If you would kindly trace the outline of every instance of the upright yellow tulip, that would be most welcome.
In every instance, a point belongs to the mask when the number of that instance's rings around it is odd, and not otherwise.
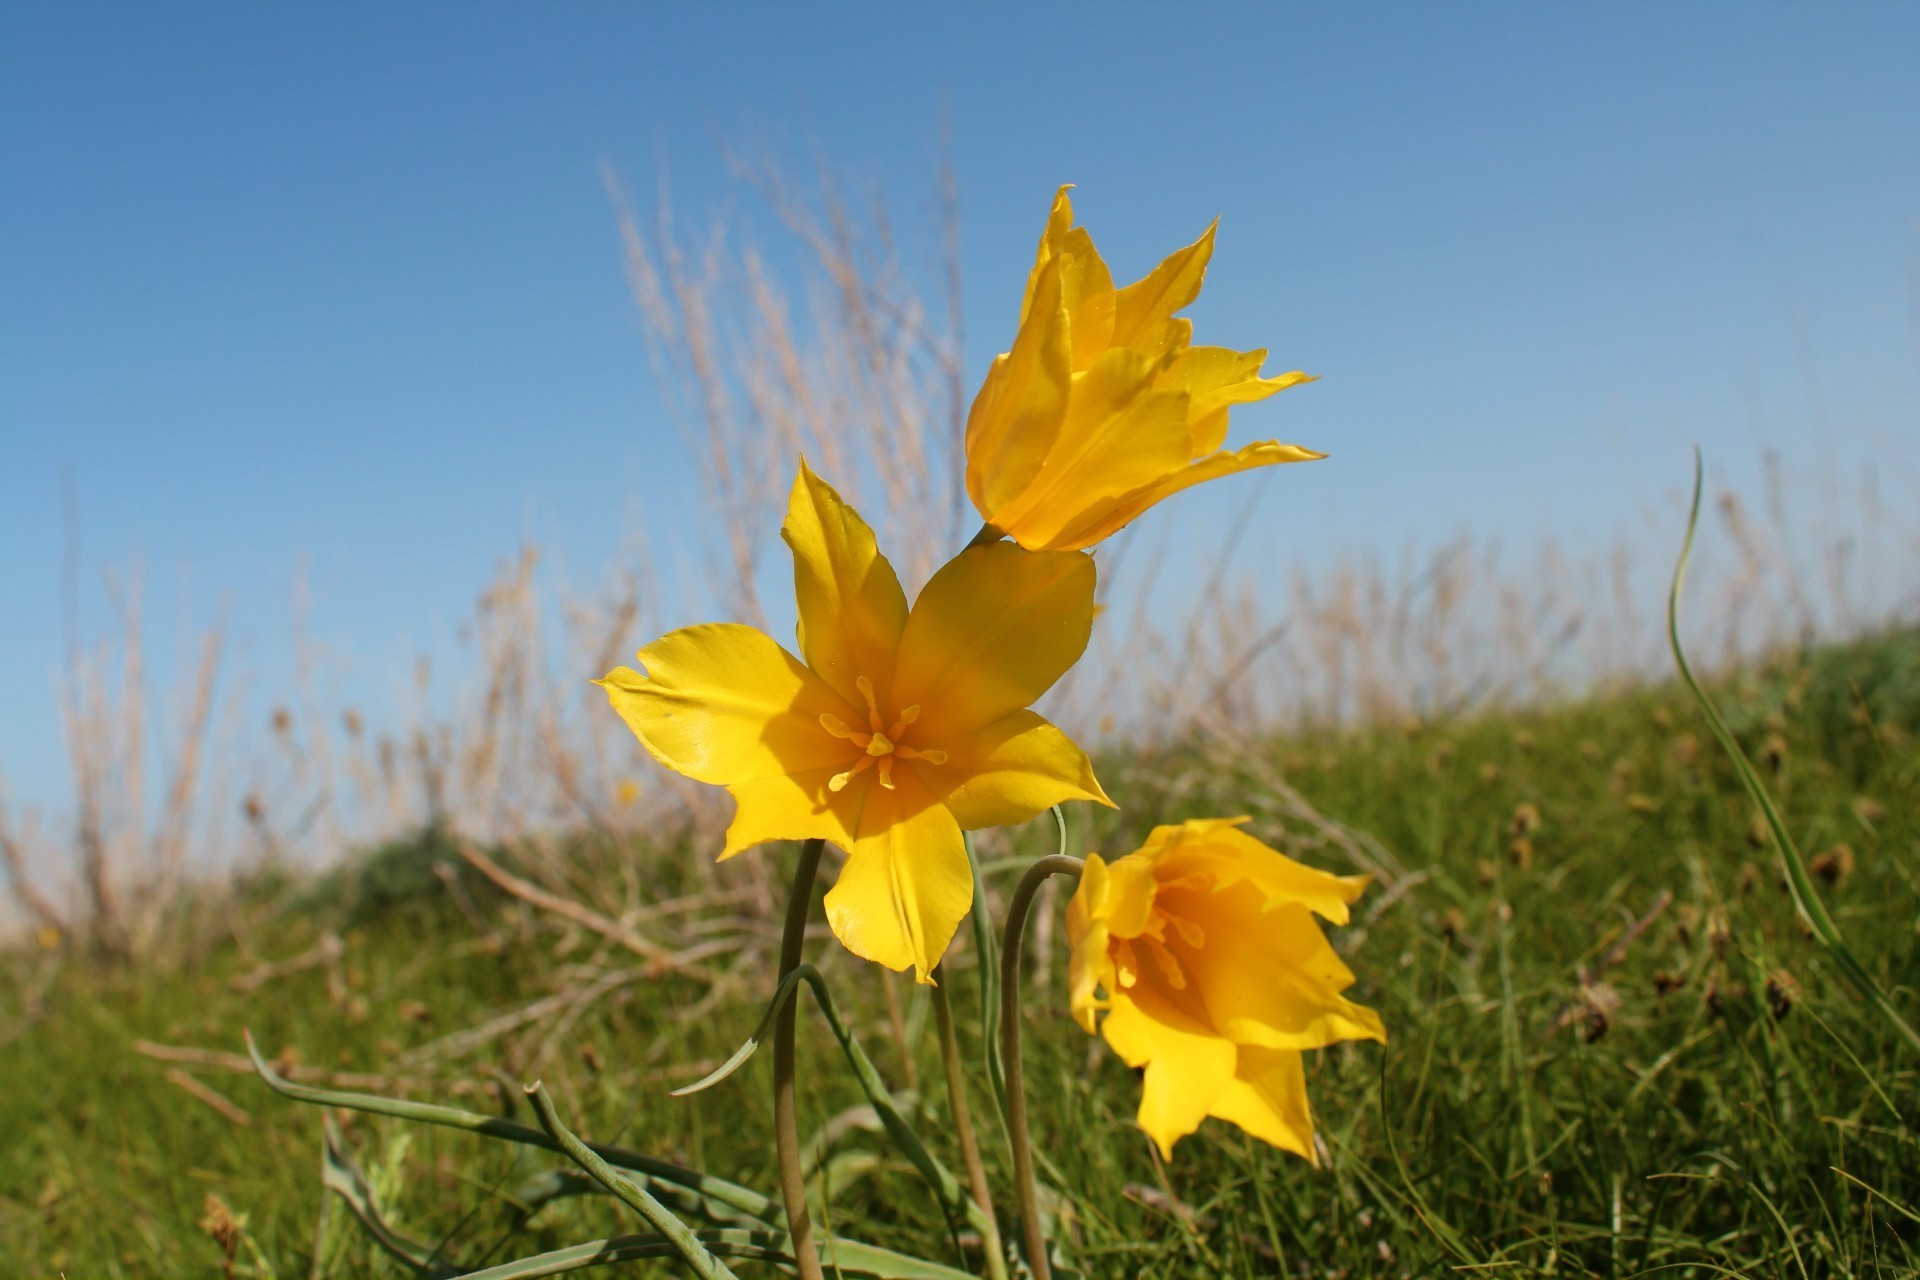
[[[1090,1035],[1098,1029],[1127,1064],[1145,1069],[1138,1122],[1170,1159],[1174,1144],[1210,1116],[1232,1122],[1256,1138],[1314,1160],[1313,1129],[1301,1051],[1348,1039],[1386,1039],[1378,1014],[1339,995],[1355,978],[1326,941],[1313,915],[1344,924],[1351,904],[1370,882],[1367,876],[1340,877],[1304,866],[1237,829],[1247,818],[1197,820],[1155,828],[1140,851],[1108,863],[1091,854],[1068,910],[1072,1015]]]
[[[1265,440],[1230,453],[1224,449],[1230,406],[1259,400],[1312,378],[1301,372],[1261,378],[1266,352],[1191,345],[1192,322],[1173,316],[1197,298],[1213,247],[1214,229],[1169,257],[1139,282],[1118,289],[1085,228],[1074,227],[1067,186],[1060,188],[1028,282],[1013,348],[995,359],[970,410],[966,436],[968,493],[986,522],[1026,548],[1081,549],[1103,540],[1161,499],[1200,482],[1250,468],[1323,457],[1302,447]]]
[[[720,858],[768,840],[822,838],[849,855],[825,903],[831,929],[852,952],[898,971],[911,964],[924,982],[972,904],[973,886],[961,831],[1021,822],[1064,800],[1085,799],[1111,805],[1079,746],[1028,707],[1082,655],[1091,627],[1095,573],[1090,557],[1076,552],[1029,552],[1005,543],[972,547],[935,573],[910,611],[897,576],[861,517],[802,462],[781,532],[794,556],[800,659],[749,625],[706,624],[675,631],[638,652],[645,674],[620,667],[600,681],[615,708],[657,761],[690,778],[727,787],[738,804]]]

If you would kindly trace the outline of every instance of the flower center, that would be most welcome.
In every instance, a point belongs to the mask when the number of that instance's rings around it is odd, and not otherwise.
[[[848,769],[830,778],[829,789],[837,793],[868,768],[876,768],[881,786],[894,789],[892,772],[895,759],[920,760],[935,766],[946,764],[947,753],[937,750],[918,750],[905,744],[904,737],[921,712],[918,705],[906,707],[890,725],[881,714],[872,682],[863,674],[855,681],[867,704],[869,727],[867,731],[857,730],[835,715],[824,712],[820,717],[820,724],[832,737],[848,741],[863,753]]]

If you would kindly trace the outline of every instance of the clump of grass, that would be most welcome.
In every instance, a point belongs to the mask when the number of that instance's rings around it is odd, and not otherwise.
[[[1570,1276],[1902,1276],[1920,1261],[1920,1064],[1799,921],[1791,893],[1746,835],[1755,813],[1726,757],[1705,748],[1683,691],[1667,685],[1549,709],[1373,727],[1314,738],[1210,735],[1100,764],[1127,787],[1133,816],[1076,815],[1074,843],[1118,853],[1151,821],[1246,810],[1261,836],[1334,871],[1371,870],[1379,880],[1338,940],[1394,1036],[1388,1047],[1342,1046],[1313,1056],[1311,1086],[1328,1158],[1320,1171],[1210,1124],[1163,1167],[1131,1120],[1138,1089],[1128,1070],[1066,1019],[1057,946],[1032,1000],[1027,1042],[1034,1128],[1074,1262],[1086,1276],[1425,1276],[1462,1266]],[[681,919],[623,911],[627,927],[679,941],[726,938],[703,972],[660,970],[593,930],[478,888],[464,904],[435,873],[393,879],[381,911],[285,878],[236,898],[188,963],[156,975],[19,950],[0,966],[0,1066],[13,1086],[0,1106],[0,1251],[40,1271],[117,1277],[217,1273],[228,1255],[201,1224],[211,1194],[230,1210],[235,1275],[403,1275],[320,1190],[320,1115],[277,1098],[238,1068],[239,1028],[250,1026],[268,1056],[300,1078],[513,1114],[529,1124],[516,1082],[538,1073],[585,1138],[643,1148],[764,1189],[772,1184],[762,1066],[693,1099],[666,1096],[723,1059],[759,1016],[771,936],[745,903],[788,854],[773,849],[712,869],[692,846],[588,837],[510,866],[565,887],[625,865],[652,878],[634,902],[699,899]],[[1855,957],[1909,1016],[1920,959],[1919,702],[1884,692],[1920,659],[1920,635],[1902,631],[1737,673],[1711,689],[1749,753],[1777,734],[1789,748],[1769,786],[1795,839],[1808,849],[1850,848],[1849,874],[1820,888]],[[562,1162],[459,1134],[348,1116],[341,1140],[394,1225],[466,1266],[624,1230],[605,1198],[536,1195]],[[945,1257],[940,1211],[888,1157],[851,1083],[825,1068],[804,1074],[830,1223],[878,1244]],[[918,993],[906,992],[896,1035],[880,973],[817,947],[830,982],[891,1083],[938,1078],[932,1022]],[[1045,821],[1013,837],[1019,854],[1052,851]],[[973,989],[965,948],[951,962],[959,993]],[[1005,1179],[1003,1154],[988,1143],[990,1174]],[[423,847],[385,860],[439,859]]]

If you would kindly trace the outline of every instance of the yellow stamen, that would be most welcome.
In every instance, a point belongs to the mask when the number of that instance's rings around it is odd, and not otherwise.
[[[1178,961],[1161,941],[1150,937],[1144,937],[1145,944],[1169,984],[1176,990],[1185,990],[1187,983],[1184,972]]]
[[[855,777],[873,764],[875,760],[870,756],[863,756],[849,769],[832,777],[828,782],[829,790],[836,793],[844,789],[851,781]]]
[[[865,745],[865,749],[868,755],[875,757],[888,756],[896,750],[895,744],[884,734],[876,731]]]
[[[928,764],[937,766],[946,764],[949,758],[947,753],[937,749],[919,750],[903,745],[895,745],[894,752],[902,758],[911,760],[916,759],[925,760]]]
[[[1137,984],[1139,975],[1139,964],[1132,946],[1127,940],[1120,940],[1114,943],[1113,957],[1117,982],[1122,989],[1130,989]]]
[[[884,722],[879,711],[874,687],[868,676],[862,675],[856,678],[856,685],[862,694],[868,706],[871,728],[877,734],[882,730]]]
[[[1171,923],[1182,940],[1191,947],[1199,948],[1205,946],[1205,931],[1200,925],[1183,917],[1162,910],[1157,913],[1167,922]]]
[[[833,737],[852,741],[856,746],[865,747],[870,740],[870,735],[853,730],[845,721],[830,713],[822,713],[819,719],[823,728]]]
[[[921,708],[918,704],[907,708],[902,711],[899,718],[888,731],[889,736],[897,739],[901,736],[905,729],[916,721],[920,714]]]
[[[883,788],[890,790],[896,789],[892,776],[893,755],[889,754],[878,758],[878,773],[879,781]]]

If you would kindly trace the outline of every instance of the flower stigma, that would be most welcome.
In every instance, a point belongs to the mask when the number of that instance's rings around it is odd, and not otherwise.
[[[904,743],[903,736],[920,715],[921,708],[917,705],[904,708],[890,726],[880,711],[874,686],[869,678],[863,675],[855,681],[867,704],[869,731],[859,731],[832,713],[822,713],[818,720],[829,736],[849,742],[864,753],[847,769],[833,776],[827,785],[832,792],[840,792],[869,767],[876,767],[880,785],[890,791],[895,787],[892,774],[895,759],[922,760],[933,767],[946,764],[947,752],[932,749],[918,750]]]

